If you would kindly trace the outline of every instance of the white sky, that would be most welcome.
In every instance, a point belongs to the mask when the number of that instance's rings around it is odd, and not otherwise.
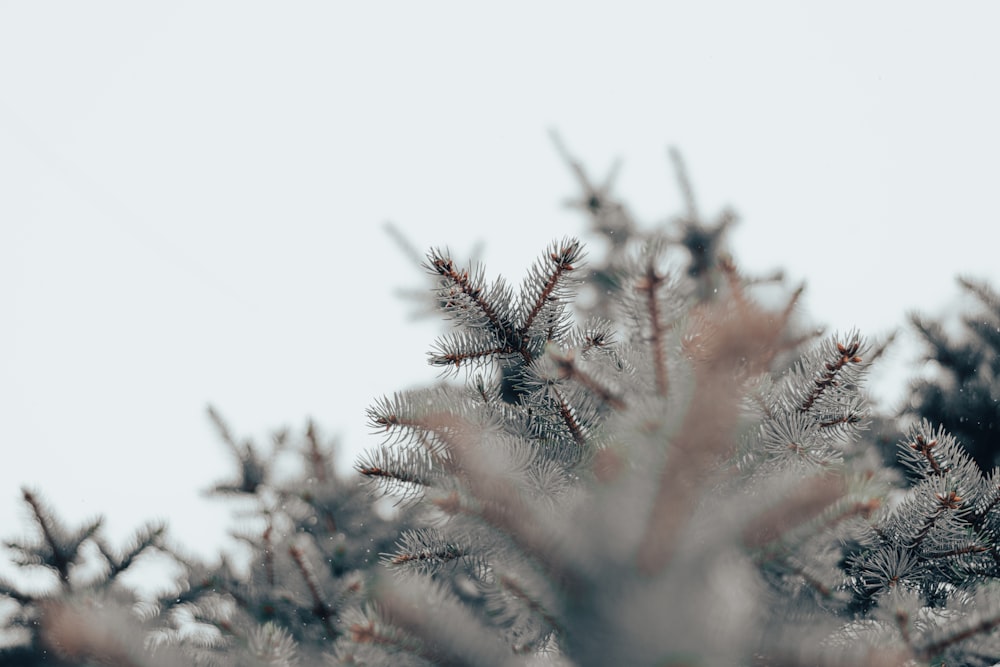
[[[650,225],[681,210],[665,150],[675,144],[685,155],[703,211],[711,216],[730,203],[743,218],[732,237],[736,258],[750,271],[784,267],[792,279],[808,281],[806,309],[818,323],[879,335],[900,324],[910,309],[954,313],[959,271],[1000,283],[997,259],[999,119],[1000,6],[990,2],[614,2],[506,2],[491,11],[469,2],[0,2],[0,482],[0,539],[11,539],[27,530],[18,488],[33,485],[71,522],[104,513],[115,541],[151,517],[167,518],[176,541],[197,552],[215,553],[230,522],[230,507],[198,493],[230,472],[230,463],[203,411],[212,402],[239,433],[262,437],[280,425],[298,429],[313,415],[326,434],[341,434],[346,469],[358,451],[374,443],[363,412],[376,396],[435,379],[424,358],[438,327],[407,321],[411,309],[393,290],[425,283],[382,230],[391,219],[419,246],[445,245],[464,253],[483,240],[489,276],[503,273],[515,281],[552,239],[584,230],[582,218],[560,206],[576,187],[546,135],[554,127],[598,179],[618,156],[624,160],[618,191]]]

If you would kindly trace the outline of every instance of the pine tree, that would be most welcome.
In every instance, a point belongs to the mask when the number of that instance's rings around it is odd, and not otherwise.
[[[443,252],[431,251],[426,268],[441,281],[435,296],[459,330],[437,341],[430,363],[450,370],[475,369],[465,387],[446,386],[389,397],[371,409],[372,424],[386,429],[390,441],[361,460],[358,469],[381,489],[424,507],[426,527],[407,531],[386,563],[404,579],[383,581],[380,598],[353,624],[350,641],[341,641],[341,657],[389,665],[410,658],[435,664],[521,664],[526,656],[557,654],[576,664],[662,664],[673,655],[731,664],[761,648],[750,582],[764,563],[774,571],[791,566],[773,553],[756,564],[735,527],[739,508],[755,484],[778,484],[777,500],[791,493],[784,468],[748,444],[752,387],[773,432],[817,442],[797,446],[796,456],[821,468],[843,457],[831,443],[861,423],[864,414],[855,379],[846,377],[862,345],[856,336],[815,356],[787,381],[798,409],[776,417],[787,396],[761,393],[776,356],[793,346],[787,326],[798,291],[782,312],[768,313],[754,303],[733,264],[720,252],[729,214],[711,228],[699,219],[685,176],[680,177],[689,207],[679,235],[638,232],[625,207],[612,199],[609,183],[595,188],[577,163],[568,157],[585,191],[575,204],[590,213],[593,229],[611,237],[609,261],[589,274],[599,293],[596,317],[575,328],[570,321],[574,289],[581,281],[582,244],[571,238],[550,245],[517,294],[502,280],[487,286],[481,267],[460,268]],[[838,499],[844,489],[830,482],[799,493],[808,509],[787,510],[781,520],[794,525]],[[666,266],[668,251],[679,244],[689,253],[685,271]],[[414,591],[433,596],[441,619],[419,612]],[[715,577],[728,583],[717,599],[698,590]],[[708,509],[728,520],[697,522],[691,516]],[[440,630],[460,623],[471,643]],[[731,625],[706,632],[708,618],[728,618]],[[822,364],[835,364],[818,385],[809,382]],[[758,517],[763,533],[775,519],[764,512]],[[703,547],[725,545],[722,561]],[[743,468],[738,486],[725,477]],[[727,646],[713,641],[720,634],[734,638]]]
[[[505,369],[500,378],[515,377],[514,402],[505,400],[503,383],[475,374],[467,387],[443,387],[391,397],[371,409],[372,423],[386,428],[392,440],[359,462],[359,470],[382,487],[426,506],[427,527],[406,532],[386,563],[409,578],[383,583],[377,605],[356,621],[340,655],[354,659],[388,647],[435,664],[524,664],[524,657],[554,651],[576,664],[667,664],[697,656],[706,664],[735,664],[762,648],[753,589],[759,576],[747,543],[761,548],[782,537],[781,528],[797,525],[842,499],[847,483],[824,468],[843,456],[832,444],[863,419],[855,381],[846,376],[862,345],[855,337],[830,345],[788,379],[779,397],[796,408],[777,414],[782,402],[768,394],[757,394],[769,412],[758,429],[789,463],[779,466],[777,456],[739,451],[740,436],[753,431],[747,418],[751,386],[759,390],[783,339],[790,308],[771,314],[753,303],[729,261],[717,263],[728,284],[710,298],[693,288],[685,295],[680,279],[661,268],[663,242],[645,249],[623,281],[625,331],[601,320],[571,328],[567,316],[569,288],[581,257],[579,242],[568,239],[550,246],[515,298],[504,282],[486,286],[477,269],[459,269],[439,251],[430,253],[427,267],[441,276],[440,299],[462,329],[438,342],[431,363],[458,368],[493,363]],[[814,477],[806,490],[790,487],[788,466],[806,461]],[[770,496],[756,516],[747,514],[747,496]],[[798,506],[781,512],[767,506],[790,497]],[[421,614],[417,599],[430,594],[438,603]],[[774,568],[790,559],[770,555],[762,561]],[[390,652],[381,664],[399,664],[401,653]],[[814,365],[832,367],[816,379]],[[464,632],[443,632],[461,622]],[[759,530],[736,530],[745,521]]]
[[[377,489],[422,508],[424,525],[403,533],[371,605],[353,619],[349,635],[338,641],[338,657],[359,664],[796,665],[985,664],[1000,657],[993,646],[1000,615],[989,599],[996,485],[982,479],[954,443],[942,446],[936,468],[919,444],[932,441],[922,430],[903,442],[902,458],[920,480],[904,492],[861,432],[869,417],[861,384],[871,349],[856,332],[827,338],[787,366],[775,360],[804,341],[787,326],[799,292],[793,292],[785,308],[772,313],[753,303],[750,285],[719,250],[727,222],[706,229],[691,203],[682,235],[637,234],[625,209],[575,167],[585,192],[579,201],[601,233],[619,232],[616,261],[590,274],[614,303],[595,309],[602,315],[574,327],[569,311],[581,273],[582,246],[572,238],[556,242],[543,254],[517,293],[502,281],[486,285],[481,267],[460,267],[441,251],[430,252],[426,267],[439,281],[436,298],[458,330],[437,341],[430,363],[455,371],[469,369],[466,383],[392,395],[371,408],[371,424],[386,430],[387,444],[368,453],[357,465]],[[689,252],[685,271],[666,267],[668,250],[679,243]]]
[[[569,204],[583,211],[608,252],[589,262],[582,242],[569,237],[551,243],[516,290],[502,279],[488,284],[481,264],[461,264],[442,249],[429,252],[424,267],[435,282],[430,301],[454,326],[432,347],[430,361],[447,379],[431,387],[388,395],[370,408],[369,419],[386,439],[357,461],[355,478],[338,475],[333,448],[310,422],[300,438],[279,430],[268,448],[235,436],[215,411],[209,413],[238,468],[235,477],[215,485],[212,495],[241,499],[248,525],[238,534],[250,559],[247,566],[201,562],[165,545],[162,526],[148,526],[121,552],[106,546],[97,520],[70,531],[30,491],[24,494],[40,538],[9,544],[20,564],[50,572],[51,586],[43,593],[0,581],[0,595],[17,608],[8,625],[21,633],[20,644],[0,651],[0,663],[71,665],[619,665],[791,666],[988,665],[1000,661],[999,471],[984,474],[946,425],[916,422],[898,442],[896,456],[908,479],[884,464],[868,425],[876,420],[882,439],[886,420],[870,413],[863,379],[880,350],[854,330],[819,338],[797,320],[801,288],[786,288],[779,275],[747,278],[727,252],[727,232],[736,217],[726,210],[711,223],[701,218],[680,155],[672,152],[686,211],[665,228],[640,225],[612,190],[614,173],[599,186],[557,140],[583,192]],[[140,599],[119,576],[153,550],[171,553],[183,569],[176,588],[155,599]],[[984,342],[979,351],[955,356],[967,381],[990,386],[992,319],[972,326]],[[766,308],[758,297],[762,283],[777,283],[785,298]],[[980,284],[974,290],[996,313],[1000,300]],[[369,490],[398,503],[388,515]],[[939,334],[938,356],[943,359],[950,343]]]

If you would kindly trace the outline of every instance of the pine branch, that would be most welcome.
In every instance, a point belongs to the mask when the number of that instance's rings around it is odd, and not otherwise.
[[[273,587],[276,582],[274,556],[274,546],[272,541],[273,529],[273,524],[269,521],[267,526],[262,535],[263,557],[263,562],[265,574],[265,580],[268,586]]]
[[[674,166],[675,177],[686,208],[686,218],[693,221],[700,219],[693,190],[683,158],[679,150],[674,147],[670,147],[668,154]]]
[[[256,493],[258,488],[266,484],[269,463],[261,458],[255,449],[252,442],[248,440],[242,443],[237,443],[227,424],[213,406],[208,406],[206,410],[209,417],[215,426],[222,440],[236,457],[239,468],[239,478],[234,482],[216,484],[210,492],[216,494],[229,494],[252,495]]]
[[[438,531],[425,529],[426,530],[405,530],[397,543],[397,549],[395,553],[386,555],[384,561],[388,564],[394,566],[408,565],[425,567],[438,566],[460,560],[471,555],[470,546],[448,539]]]
[[[644,296],[650,324],[649,345],[653,355],[653,365],[657,394],[661,396],[667,396],[668,380],[664,344],[665,330],[663,326],[659,303],[658,291],[666,281],[666,277],[658,273],[651,257],[648,262],[645,274],[635,283],[635,288]]]
[[[739,363],[747,364],[750,371],[761,372],[769,362],[785,323],[776,323],[773,316],[745,302],[733,318],[726,303],[720,302],[702,309],[702,327],[713,331],[702,351],[705,355],[695,369],[695,389],[678,434],[671,443],[672,458],[663,469],[647,527],[637,557],[640,571],[649,574],[660,572],[666,566],[677,547],[676,540],[701,494],[701,488],[713,464],[735,449],[735,434],[742,388],[734,379],[733,372]]]
[[[1000,614],[980,619],[968,627],[953,630],[948,634],[926,645],[915,649],[918,659],[930,662],[942,655],[948,649],[971,638],[991,632],[1000,626]]]
[[[981,553],[994,550],[995,547],[986,546],[975,544],[971,544],[965,546],[942,552],[924,552],[923,557],[929,560],[933,560],[942,559],[969,554]]]
[[[408,635],[422,639],[415,647],[417,654],[437,665],[452,667],[520,667],[521,662],[508,647],[503,646],[494,635],[468,615],[455,598],[440,587],[420,578],[414,578],[405,584],[397,578],[391,585],[380,579],[376,586],[376,599],[381,613],[391,624]],[[429,607],[437,611],[437,617],[426,614]]]
[[[836,342],[836,349],[838,356],[825,364],[825,372],[813,379],[813,388],[800,407],[800,411],[805,412],[809,411],[818,400],[831,388],[837,385],[840,376],[846,367],[852,364],[862,364],[862,359],[859,355],[861,348],[861,341],[857,333],[850,335],[846,343]]]
[[[7,597],[22,605],[30,604],[36,600],[35,596],[22,592],[17,586],[0,577],[0,597]]]
[[[743,541],[750,549],[763,549],[780,540],[785,539],[794,528],[813,519],[830,508],[836,501],[844,496],[846,488],[843,478],[826,474],[807,479],[796,489],[782,499],[777,506],[770,508],[747,525],[743,530]],[[843,515],[836,518],[837,522],[849,515]],[[857,507],[858,512],[868,508]]]
[[[7,545],[22,554],[21,565],[42,565],[55,571],[63,588],[68,590],[70,583],[70,570],[80,557],[80,548],[82,543],[93,537],[102,525],[102,519],[98,518],[84,525],[74,533],[70,533],[44,505],[35,493],[22,488],[23,498],[30,508],[36,524],[39,528],[42,536],[42,543],[38,545],[27,545],[12,543]]]
[[[957,281],[963,288],[976,296],[984,306],[985,306],[995,315],[1000,316],[1000,296],[988,283],[965,276],[958,276]]]
[[[498,344],[489,343],[485,344],[480,333],[476,331],[461,331],[451,333],[438,339],[429,355],[429,363],[433,366],[442,367],[448,369],[458,370],[464,365],[490,362],[514,355],[520,355],[524,358],[525,353],[506,342]]]
[[[386,624],[374,618],[370,618],[362,622],[357,622],[350,625],[348,631],[353,642],[360,645],[377,647],[387,650],[390,654],[400,652],[418,657],[430,664],[437,664],[439,655],[425,647],[423,642],[403,632],[392,624]],[[354,662],[353,656],[347,656],[346,665]],[[372,610],[370,614],[375,615]]]
[[[368,459],[362,459],[355,468],[365,477],[381,481],[386,480],[391,484],[385,488],[385,493],[394,493],[403,488],[428,487],[429,482],[419,477],[408,470],[401,467],[391,470],[384,461],[380,463],[373,461],[371,457],[378,456],[381,452],[364,454]],[[392,461],[392,465],[396,466],[396,461]]]
[[[148,651],[144,644],[143,636],[146,629],[120,609],[108,608],[102,605],[54,601],[45,602],[41,622],[41,640],[46,649],[44,660],[48,664],[50,655],[81,665],[101,664],[110,667],[179,667],[190,662],[173,647],[162,647],[155,651]]]
[[[161,539],[166,529],[163,523],[151,524],[139,530],[133,538],[132,543],[119,555],[114,554],[103,540],[96,540],[98,548],[108,565],[108,579],[112,580],[122,572],[126,571],[141,555],[151,549],[160,548],[162,543]]]
[[[553,345],[548,348],[548,356],[554,363],[562,379],[570,379],[580,384],[593,394],[603,403],[616,410],[622,411],[626,410],[626,404],[620,396],[604,386],[584,371],[580,369],[571,350],[563,355]]]
[[[476,430],[453,416],[443,413],[427,417],[427,423],[437,433],[448,450],[456,469],[462,472],[463,493],[454,491],[433,501],[435,506],[450,516],[465,515],[479,519],[509,538],[524,557],[541,566],[557,580],[566,575],[565,560],[555,546],[552,535],[540,521],[537,513],[514,482],[495,468],[492,461],[481,453],[476,443]]]
[[[970,484],[978,484],[981,480],[982,474],[978,467],[969,457],[955,439],[940,428],[933,429],[928,421],[924,421],[912,427],[908,439],[900,441],[898,449],[900,464],[913,473],[921,477],[952,478],[970,480]]]
[[[613,185],[621,165],[621,161],[615,161],[602,184],[596,186],[588,176],[581,162],[571,155],[556,132],[550,130],[550,136],[557,151],[570,168],[576,178],[581,193],[578,197],[565,201],[568,207],[584,211],[589,217],[593,231],[600,233],[610,240],[613,245],[622,245],[633,233],[635,224],[624,205],[612,196]]]
[[[334,611],[327,603],[322,595],[319,583],[313,570],[301,548],[292,544],[289,548],[289,553],[292,557],[307,588],[312,599],[311,613],[320,620],[327,632],[329,639],[333,640],[339,634],[334,625],[332,620],[335,615]]]
[[[548,385],[546,393],[550,396],[556,407],[556,413],[567,429],[574,443],[583,448],[587,443],[587,439],[582,426],[574,410],[566,400],[556,386]]]
[[[898,336],[898,330],[892,330],[882,342],[874,347],[870,354],[867,355],[867,361],[869,364],[873,364],[883,356],[887,350],[893,346]]]
[[[688,276],[696,280],[698,289],[697,295],[699,300],[703,301],[711,299],[713,295],[714,283],[712,272],[719,258],[723,239],[728,229],[736,220],[735,212],[724,210],[718,217],[714,227],[708,227],[703,221],[698,212],[691,184],[684,163],[678,150],[670,149],[671,160],[674,164],[676,177],[686,206],[686,214],[679,219],[680,227],[679,243],[689,252],[690,260],[687,271]]]
[[[481,269],[471,273],[467,270],[459,270],[448,255],[434,248],[429,254],[426,269],[442,278],[442,284],[438,291],[442,304],[442,309],[446,315],[457,318],[462,322],[474,328],[484,328],[491,333],[502,347],[524,353],[519,347],[520,342],[510,316],[499,309],[499,304],[510,303],[510,292],[503,282],[499,280],[489,292],[485,288]]]
[[[554,632],[565,635],[566,631],[562,626],[560,620],[549,610],[545,606],[542,602],[535,597],[529,594],[522,585],[509,576],[501,576],[499,582],[503,589],[509,592],[516,598],[526,604],[528,608],[531,612],[537,614]]]
[[[307,458],[309,462],[312,475],[320,484],[324,484],[332,477],[336,477],[336,469],[334,465],[333,451],[324,449],[320,444],[315,423],[310,419],[307,426],[306,439],[308,450]]]
[[[580,268],[576,265],[582,260],[583,255],[582,246],[577,239],[567,238],[551,245],[540,263],[534,265],[522,291],[522,297],[519,309],[523,314],[519,321],[517,329],[524,341],[521,347],[526,347],[527,343],[526,338],[531,336],[537,320],[541,319],[545,328],[543,337],[546,341],[563,337],[559,326],[560,314],[566,312],[567,288],[570,274]],[[548,317],[539,317],[544,313],[548,313]]]

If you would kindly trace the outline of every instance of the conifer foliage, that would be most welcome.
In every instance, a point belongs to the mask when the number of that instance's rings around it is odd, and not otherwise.
[[[845,635],[885,642],[887,633],[908,643],[913,655],[925,661],[939,660],[942,664],[991,665],[1000,660],[1000,599],[996,582],[1000,579],[1000,545],[997,538],[1000,525],[1000,481],[997,470],[985,477],[953,436],[924,420],[913,427],[899,445],[899,459],[912,478],[912,488],[890,512],[876,512],[863,531],[859,547],[848,559],[848,581],[858,619],[844,628]]]
[[[433,344],[428,360],[445,378],[431,387],[386,395],[369,409],[369,423],[384,439],[355,462],[356,476],[344,479],[334,466],[332,444],[324,443],[311,423],[297,439],[280,430],[268,448],[235,437],[217,413],[209,413],[237,465],[236,476],[215,486],[211,493],[241,501],[251,522],[238,535],[249,551],[249,567],[199,562],[165,546],[160,526],[145,527],[121,552],[106,546],[94,521],[74,531],[63,527],[30,491],[24,494],[41,538],[9,545],[22,566],[42,566],[54,579],[44,596],[0,581],[0,595],[17,607],[9,625],[26,629],[21,645],[0,653],[3,664],[491,666],[791,666],[990,665],[1000,661],[1000,471],[984,473],[947,428],[922,420],[907,431],[896,448],[908,485],[881,458],[866,429],[871,419],[863,383],[875,351],[858,331],[804,335],[797,311],[802,288],[786,288],[779,276],[746,277],[725,250],[734,215],[726,210],[710,224],[701,217],[679,155],[672,153],[686,210],[666,228],[644,228],[612,193],[613,175],[598,186],[558,141],[583,193],[569,204],[583,211],[608,252],[589,261],[582,241],[568,236],[549,244],[517,288],[434,248],[423,265],[434,281],[433,302],[453,327]],[[170,552],[183,569],[176,587],[157,598],[141,600],[117,583],[120,574],[153,549]],[[991,367],[994,356],[964,354],[967,379]],[[87,543],[101,567],[87,579],[77,572]],[[762,283],[776,283],[785,297],[766,307],[758,292]],[[379,507],[383,497],[396,504],[390,515]],[[992,328],[975,325],[985,341]]]
[[[961,319],[961,332],[956,336],[949,336],[942,322],[916,314],[911,315],[911,323],[925,343],[927,360],[936,362],[936,373],[913,383],[906,411],[906,415],[939,424],[959,440],[983,471],[989,471],[1000,462],[1000,406],[1000,307],[1000,295],[985,282],[961,277],[958,281],[965,292],[976,300],[976,309]]]
[[[445,254],[432,250],[426,266],[439,279],[437,298],[458,329],[437,342],[430,362],[455,371],[471,367],[465,383],[387,397],[370,410],[372,425],[385,432],[386,443],[357,464],[376,489],[422,508],[423,524],[405,532],[387,561],[375,598],[337,646],[340,658],[364,664],[793,665],[987,664],[998,656],[991,643],[1000,619],[991,605],[976,603],[989,595],[993,493],[951,439],[940,433],[940,468],[912,459],[920,434],[904,441],[903,459],[921,479],[909,493],[893,489],[895,477],[861,435],[869,415],[862,387],[869,347],[856,332],[832,336],[806,349],[790,367],[775,361],[804,340],[789,328],[799,291],[791,290],[786,307],[771,312],[755,304],[751,284],[721,250],[729,216],[710,227],[699,218],[685,177],[681,185],[689,204],[679,232],[639,233],[607,185],[594,187],[578,164],[571,162],[585,190],[575,205],[589,211],[595,231],[614,237],[615,259],[591,274],[612,298],[596,309],[602,314],[573,327],[567,314],[580,261],[578,242],[570,238],[550,245],[516,295],[503,281],[486,285],[481,268],[460,268]],[[682,272],[666,260],[678,244],[688,252]],[[530,314],[547,311],[546,325],[533,329]]]
[[[324,442],[311,421],[302,436],[294,438],[285,430],[274,433],[269,453],[250,440],[237,441],[220,415],[210,408],[209,414],[223,441],[235,455],[239,472],[237,478],[216,485],[210,493],[251,501],[248,519],[254,519],[252,528],[235,534],[250,551],[249,573],[238,572],[224,559],[214,568],[189,561],[181,590],[164,596],[160,602],[172,626],[160,635],[159,642],[179,643],[210,664],[243,664],[252,659],[271,664],[294,664],[294,660],[305,660],[308,665],[320,659],[323,646],[339,635],[338,619],[343,610],[362,596],[366,570],[377,563],[378,554],[390,545],[399,531],[396,522],[379,514],[355,479],[343,479],[335,466],[333,442]],[[200,632],[193,632],[188,621],[194,620]]]
[[[247,566],[234,565],[224,556],[214,564],[192,559],[165,541],[162,525],[146,526],[122,552],[110,549],[99,535],[100,520],[71,532],[30,492],[24,492],[41,540],[9,543],[19,565],[49,570],[55,583],[39,594],[0,581],[0,595],[18,605],[6,628],[21,635],[6,638],[13,645],[0,651],[1,665],[138,665],[152,667],[187,665],[319,665],[341,631],[340,618],[346,608],[359,605],[365,595],[368,570],[378,565],[378,555],[392,547],[406,513],[380,511],[356,479],[343,477],[334,463],[334,442],[324,440],[312,422],[298,438],[283,429],[275,433],[268,448],[247,439],[237,439],[216,410],[208,413],[225,445],[233,452],[237,475],[211,488],[211,495],[232,499],[242,507],[242,528],[236,535],[248,552]],[[118,578],[154,548],[178,563],[182,573],[173,588],[151,598],[149,590],[139,597]],[[88,544],[96,547],[98,568],[88,556]]]
[[[113,549],[100,533],[102,520],[94,519],[75,529],[69,528],[58,518],[35,491],[23,488],[22,495],[34,524],[35,538],[6,543],[16,565],[43,573],[41,584],[23,586],[13,582],[0,581],[0,599],[6,598],[16,605],[4,628],[7,642],[14,645],[0,649],[0,664],[33,665],[37,664],[70,665],[105,647],[121,661],[143,651],[141,639],[135,642],[110,641],[108,629],[92,627],[84,635],[60,635],[54,630],[67,619],[98,615],[106,608],[118,608],[133,604],[136,600],[129,587],[119,582],[146,553],[162,548],[163,525],[150,524],[140,529],[124,549]]]
[[[786,531],[826,512],[864,513],[871,504],[861,487],[849,490],[842,446],[865,416],[857,382],[862,344],[857,335],[831,341],[775,384],[770,381],[771,363],[787,345],[787,327],[797,291],[784,309],[771,313],[756,304],[729,258],[692,253],[688,272],[680,273],[665,264],[668,237],[649,237],[632,248],[613,277],[621,300],[614,320],[596,319],[572,328],[568,322],[573,273],[579,269],[579,242],[569,238],[549,246],[516,296],[503,282],[484,284],[481,270],[456,268],[447,256],[432,251],[427,265],[440,276],[439,297],[460,330],[438,341],[431,362],[452,367],[493,364],[500,372],[472,375],[468,384],[393,396],[371,409],[372,424],[385,430],[389,441],[360,461],[358,469],[378,487],[424,506],[426,527],[407,531],[386,563],[399,574],[382,582],[374,605],[355,624],[339,655],[374,664],[526,664],[542,658],[568,664],[736,664],[771,646],[761,633],[769,613],[760,603],[761,566],[803,575],[808,554],[764,549],[784,539]],[[831,562],[826,584],[815,584],[823,592],[838,585],[836,564]],[[417,601],[429,595],[438,602],[428,610]],[[440,633],[440,629],[463,626],[464,632]],[[785,625],[803,610],[780,617]]]

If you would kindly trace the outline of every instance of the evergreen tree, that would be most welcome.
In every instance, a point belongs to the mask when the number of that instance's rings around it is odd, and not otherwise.
[[[467,383],[393,395],[371,408],[372,424],[385,429],[388,442],[359,461],[358,468],[379,489],[424,509],[423,527],[407,530],[385,562],[396,575],[382,579],[375,602],[359,615],[337,648],[342,660],[364,664],[828,664],[979,664],[999,656],[992,644],[1000,613],[989,603],[994,494],[953,443],[941,447],[937,467],[912,459],[929,437],[921,431],[904,441],[902,457],[918,479],[909,492],[893,489],[896,476],[859,435],[868,418],[861,381],[870,350],[856,332],[827,339],[778,372],[777,357],[802,341],[787,330],[797,291],[778,313],[760,308],[720,247],[727,223],[705,228],[692,203],[680,237],[654,232],[626,250],[636,232],[625,209],[575,167],[586,194],[575,203],[589,212],[597,232],[616,234],[617,261],[590,274],[614,303],[580,326],[572,326],[569,313],[583,253],[571,238],[550,245],[516,294],[504,281],[486,285],[481,267],[460,267],[441,251],[431,251],[426,267],[439,281],[437,300],[459,330],[437,341],[430,363],[449,369],[470,369]],[[679,242],[688,252],[686,271],[666,268],[667,250]]]
[[[961,277],[958,281],[964,291],[976,299],[978,308],[961,319],[961,333],[957,336],[948,336],[942,322],[916,314],[911,315],[911,323],[926,344],[926,359],[937,363],[934,375],[914,381],[904,413],[906,417],[928,420],[943,427],[958,439],[983,471],[989,471],[1000,462],[1000,447],[997,442],[1000,431],[1000,325],[1000,297],[987,283]]]
[[[427,266],[441,277],[440,300],[463,329],[438,341],[431,363],[458,368],[494,362],[515,379],[516,402],[505,401],[503,385],[475,374],[468,385],[395,395],[371,409],[372,424],[387,428],[391,441],[359,462],[360,471],[381,486],[426,507],[426,527],[407,531],[386,564],[407,576],[382,582],[379,598],[339,647],[341,657],[385,665],[412,658],[436,664],[520,664],[547,651],[576,664],[736,664],[767,648],[761,620],[769,616],[758,602],[759,566],[799,573],[822,562],[802,564],[785,553],[758,555],[792,528],[841,503],[866,511],[871,505],[863,484],[838,471],[843,454],[836,446],[864,417],[853,367],[860,364],[861,341],[852,335],[815,352],[773,390],[766,375],[783,342],[790,307],[772,314],[753,303],[730,261],[712,263],[727,281],[708,295],[661,265],[664,243],[650,244],[619,279],[623,287],[622,331],[605,320],[571,328],[567,314],[572,277],[581,258],[579,242],[566,240],[550,246],[515,298],[505,283],[483,284],[480,270],[459,269],[442,253],[431,252]],[[836,561],[807,580],[837,579]],[[437,603],[424,611],[418,599],[430,595]],[[799,487],[804,468],[810,473],[809,486]],[[781,624],[787,625],[795,615],[782,613]],[[815,584],[824,592],[837,584]]]
[[[299,439],[278,431],[267,448],[236,438],[214,410],[209,414],[237,463],[237,476],[213,487],[213,495],[240,498],[253,525],[238,534],[250,554],[248,567],[202,563],[165,547],[161,526],[148,526],[123,551],[112,550],[100,537],[98,520],[69,531],[29,492],[24,493],[40,538],[9,544],[20,564],[49,571],[52,586],[41,594],[11,583],[0,582],[0,594],[17,608],[7,626],[21,631],[20,644],[0,650],[0,664],[131,665],[720,665],[988,665],[1000,661],[999,471],[984,474],[946,427],[919,421],[896,446],[908,483],[883,463],[872,437],[863,377],[879,352],[854,330],[819,339],[795,321],[800,289],[784,288],[779,275],[748,279],[726,252],[726,233],[736,216],[726,211],[710,223],[702,220],[679,155],[673,154],[686,211],[665,228],[642,227],[612,192],[613,175],[598,186],[558,142],[583,191],[571,204],[583,211],[608,250],[587,265],[583,243],[571,237],[547,247],[518,290],[501,279],[487,284],[480,264],[462,265],[442,250],[431,250],[424,265],[435,284],[430,300],[455,326],[434,345],[429,360],[452,380],[385,397],[369,409],[370,421],[387,439],[357,461],[357,478],[337,474],[332,448],[310,423]],[[139,599],[119,576],[151,550],[169,551],[183,568],[176,589],[154,600]],[[777,306],[763,306],[758,292],[764,282],[777,283],[785,295]],[[966,378],[975,378],[996,356],[966,355]],[[360,482],[400,505],[388,515]]]

